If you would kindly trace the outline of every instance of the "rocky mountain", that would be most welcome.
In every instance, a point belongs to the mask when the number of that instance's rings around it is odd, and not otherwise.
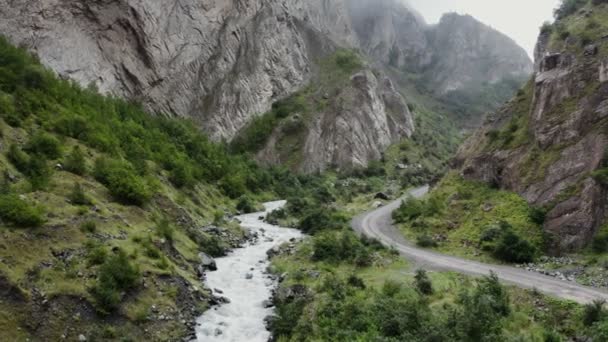
[[[297,168],[304,171],[321,170],[333,166],[344,168],[362,166],[379,157],[387,146],[411,135],[413,119],[399,88],[392,85],[384,75],[377,79],[372,70],[392,66],[419,74],[428,88],[437,96],[453,90],[478,88],[514,75],[527,74],[531,65],[524,52],[509,39],[469,17],[447,15],[439,25],[429,26],[415,11],[394,0],[375,1],[367,0],[277,0],[265,1],[255,0],[205,1],[186,0],[156,1],[122,0],[114,1],[4,0],[0,12],[0,31],[14,43],[26,47],[37,54],[43,63],[63,77],[71,78],[83,85],[95,85],[100,91],[137,100],[154,112],[191,118],[215,139],[231,140],[257,117],[270,110],[272,104],[314,84],[320,71],[320,64],[341,49],[358,49],[368,62],[363,75],[359,69],[351,75],[352,83],[343,93],[358,87],[361,97],[333,95],[329,99],[340,99],[341,103],[331,105],[337,112],[328,113],[320,111],[306,122],[308,132],[304,149]],[[269,145],[264,154],[267,161],[281,160]],[[368,90],[360,90],[362,77]],[[343,149],[345,142],[352,147]]]
[[[515,99],[489,118],[481,129],[461,148],[456,163],[466,178],[478,180],[518,192],[530,203],[547,212],[544,228],[553,238],[553,251],[557,253],[583,247],[591,241],[606,221],[606,181],[608,120],[608,86],[606,72],[608,61],[608,43],[606,37],[608,10],[605,5],[582,4],[555,24],[543,26],[536,50],[536,65],[534,77]]]

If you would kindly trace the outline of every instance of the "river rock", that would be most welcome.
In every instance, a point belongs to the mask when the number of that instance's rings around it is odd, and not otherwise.
[[[212,271],[216,271],[217,267],[216,263],[214,259],[208,255],[202,252],[198,254],[201,261],[201,266],[205,269]]]
[[[246,277],[244,278],[249,280],[253,278],[253,274],[252,273],[248,273],[244,276]]]
[[[269,308],[274,307],[274,303],[272,301],[268,300],[264,300],[262,303],[262,306],[265,308]]]

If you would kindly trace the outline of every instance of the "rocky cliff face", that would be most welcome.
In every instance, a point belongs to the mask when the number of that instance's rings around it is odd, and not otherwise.
[[[381,159],[384,150],[391,145],[411,136],[415,129],[412,116],[404,99],[395,89],[391,80],[379,71],[366,68],[352,75],[348,80],[329,95],[325,95],[327,103],[323,109],[317,111],[307,120],[305,133],[299,137],[288,129],[290,121],[276,129],[268,144],[258,155],[258,159],[273,164],[289,164],[292,168],[305,173],[320,172],[330,169],[347,170],[366,167],[370,161]],[[295,148],[284,150],[291,141]],[[290,119],[292,123],[302,119],[297,116]]]
[[[478,132],[462,147],[456,164],[461,166],[465,177],[483,181],[518,192],[532,204],[545,208],[548,212],[544,226],[546,231],[552,234],[557,252],[580,248],[589,243],[605,221],[606,216],[607,194],[602,175],[607,165],[608,101],[608,85],[605,73],[608,42],[599,33],[585,32],[583,37],[574,35],[564,40],[565,35],[559,32],[560,28],[570,29],[574,23],[588,22],[608,16],[608,8],[588,8],[589,12],[578,13],[557,22],[552,31],[547,31],[541,35],[536,51],[536,68],[534,78],[520,94],[504,108],[488,119],[484,127]]]
[[[296,90],[308,80],[311,70],[311,59],[332,50],[337,43],[354,44],[354,38],[349,35],[350,29],[338,3],[332,6],[328,0],[309,1],[179,0],[58,1],[4,0],[0,10],[0,31],[16,43],[25,46],[38,54],[43,62],[62,76],[69,77],[84,85],[95,84],[102,92],[141,100],[153,111],[194,118],[215,138],[230,138],[249,121],[252,115],[266,111],[274,100]]]
[[[518,48],[511,42],[498,39],[501,44],[487,44],[485,38],[494,41],[497,34],[475,22],[472,29],[463,28],[462,40],[468,42],[474,30],[473,39],[481,41],[477,46],[465,45],[462,49],[476,48],[469,53],[453,51],[460,46],[452,43],[451,50],[438,49],[446,35],[431,32],[458,31],[459,21],[431,27],[414,11],[393,0],[374,1],[368,0],[109,0],[90,1],[74,0],[0,0],[0,32],[14,42],[35,52],[43,62],[62,76],[71,78],[83,85],[95,85],[100,91],[139,100],[151,111],[192,118],[215,139],[231,139],[255,117],[269,110],[272,103],[297,91],[314,79],[319,70],[318,62],[340,48],[359,48],[375,66],[392,65],[431,74],[437,93],[456,88],[469,81],[492,82],[504,76],[526,71],[526,61],[505,51]],[[310,136],[321,140],[307,142],[303,170],[324,169],[331,165],[343,168],[366,163],[378,157],[387,144],[408,136],[411,131],[412,114],[402,108],[405,102],[395,90],[382,89],[384,75],[379,80],[367,73],[371,90],[352,103],[356,107],[334,106],[335,113],[320,112],[310,124]],[[471,56],[492,56],[491,71],[476,71],[477,60]],[[495,66],[507,60],[513,62],[502,68]],[[351,142],[357,146],[348,147],[336,140]],[[271,160],[283,159],[276,156],[266,156]],[[440,66],[441,72],[434,72],[435,65]],[[343,92],[356,91],[351,86]]]

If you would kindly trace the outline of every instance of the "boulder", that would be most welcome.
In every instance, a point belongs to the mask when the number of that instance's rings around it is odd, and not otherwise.
[[[198,254],[201,261],[201,264],[202,268],[211,271],[216,271],[217,267],[216,263],[214,259],[208,255],[202,252]]]
[[[390,200],[390,196],[383,192],[379,192],[373,197],[376,199],[386,200]]]

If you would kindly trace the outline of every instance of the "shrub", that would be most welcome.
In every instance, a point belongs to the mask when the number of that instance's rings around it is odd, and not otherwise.
[[[246,196],[241,196],[238,201],[236,207],[236,209],[243,213],[247,213],[245,214],[256,212],[257,210],[255,202],[248,196],[244,195]]]
[[[593,302],[585,305],[583,315],[583,324],[588,327],[592,326],[593,324],[602,320],[606,316],[606,312],[605,308],[606,300],[594,300]]]
[[[171,242],[173,241],[174,229],[170,223],[168,219],[162,219],[160,223],[157,225],[156,230],[157,234],[162,238],[163,238],[168,241]]]
[[[17,195],[11,194],[7,194],[5,195],[0,195],[0,217],[6,221],[20,227],[36,227],[40,226],[44,223],[43,214],[43,208],[33,206],[21,199]]]
[[[135,266],[131,264],[125,252],[120,249],[118,252],[107,259],[100,268],[95,286],[92,290],[92,293],[98,306],[102,312],[109,312],[115,310],[118,306],[122,298],[122,292],[126,291],[132,288],[136,285],[140,275],[138,270]]]
[[[507,262],[520,263],[532,262],[536,253],[535,247],[512,231],[509,230],[504,233],[496,246],[494,254],[497,258]]]
[[[81,231],[90,233],[94,233],[96,231],[97,227],[95,222],[93,221],[86,221],[82,223],[80,227]]]
[[[599,232],[601,233],[597,234],[592,242],[592,250],[596,253],[604,253],[608,251],[608,232]]]
[[[608,186],[608,168],[602,168],[592,173],[592,177],[598,182],[604,186]]]
[[[69,195],[69,199],[73,205],[91,205],[92,203],[91,199],[85,194],[83,189],[81,185],[79,183],[75,183],[71,192]]]
[[[438,246],[437,242],[434,241],[433,238],[427,235],[422,235],[418,236],[416,241],[416,245],[423,248],[431,248],[436,247]]]
[[[56,138],[49,134],[45,132],[39,132],[32,136],[30,140],[26,146],[26,151],[32,154],[42,155],[50,159],[56,159],[61,157],[61,147],[60,143]]]
[[[335,53],[335,63],[338,68],[342,71],[346,73],[352,73],[356,71],[361,68],[363,64],[360,58],[354,51],[348,50],[340,50]]]
[[[382,294],[388,297],[393,297],[397,295],[402,289],[403,287],[401,283],[395,280],[393,280],[389,279],[384,282],[382,289]]]
[[[173,169],[170,172],[169,179],[172,184],[179,188],[188,187],[193,186],[196,182],[191,166],[186,163],[182,161],[175,165]]]
[[[416,288],[421,294],[426,295],[430,295],[434,293],[434,291],[431,280],[429,278],[425,270],[419,268],[416,272],[414,279],[415,279],[415,284],[414,284]]]
[[[300,222],[298,228],[305,233],[313,235],[325,230],[334,230],[343,227],[347,222],[347,220],[337,212],[324,208],[319,208],[308,213]]]
[[[608,0],[592,0],[592,4],[596,6],[603,4],[604,4],[608,3]]]
[[[529,216],[530,220],[536,224],[540,225],[544,224],[544,223],[546,219],[547,211],[545,208],[541,207],[531,207],[530,209]]]
[[[152,192],[149,187],[146,181],[140,176],[136,172],[129,163],[124,161],[100,158],[95,161],[95,178],[100,182],[105,185],[113,196],[120,201],[126,204],[142,205],[148,202],[152,196]]]
[[[44,188],[50,180],[53,171],[49,166],[46,157],[42,155],[32,155],[29,161],[27,169],[25,173],[28,177],[33,189],[36,190]]]
[[[90,266],[94,266],[101,265],[106,261],[108,254],[106,249],[102,246],[93,246],[88,250],[87,257],[87,264]]]
[[[9,148],[7,155],[7,157],[12,164],[20,171],[23,172],[27,171],[30,159],[29,156],[16,145],[12,144]]]
[[[79,175],[83,175],[86,174],[87,170],[86,160],[84,154],[79,146],[75,146],[72,150],[70,154],[68,155],[64,161],[64,167],[66,171]]]

